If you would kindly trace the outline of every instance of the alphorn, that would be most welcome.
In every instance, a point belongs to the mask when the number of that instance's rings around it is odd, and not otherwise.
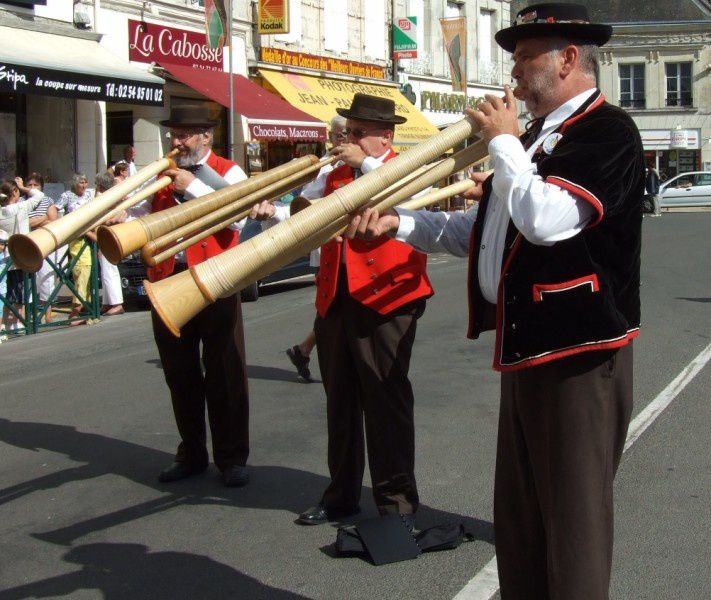
[[[177,167],[172,157],[177,153],[177,149],[170,152],[163,158],[159,159],[140,169],[137,173],[111,188],[84,205],[59,219],[50,222],[26,234],[15,234],[9,238],[9,249],[13,261],[20,269],[31,272],[38,271],[46,257],[55,250],[105,220],[107,214],[123,201],[124,197],[141,185],[165,170]]]
[[[374,207],[381,211],[397,206],[402,206],[401,202],[437,182],[473,164],[479,164],[487,158],[487,143],[480,140],[432,166],[405,185],[394,191],[387,189],[373,197],[366,205]],[[351,220],[351,215],[347,214],[332,222],[327,230],[318,232],[308,240],[307,244],[315,248],[324,244],[344,232]],[[410,202],[416,202],[421,198],[413,198]],[[470,180],[467,187],[474,185]]]
[[[328,157],[317,163],[282,179],[259,190],[241,198],[217,210],[173,230],[145,244],[141,249],[141,254],[144,264],[152,267],[205,238],[246,217],[254,204],[264,200],[273,201],[292,190],[302,186],[312,179],[313,173],[319,170],[325,165],[333,161],[333,157]]]
[[[471,180],[463,180],[432,191],[420,197],[403,202],[396,207],[411,210],[418,210],[429,206],[439,202],[439,201],[464,192],[471,188],[476,184]],[[379,204],[375,209],[383,210]]]
[[[235,201],[240,198],[281,180],[288,176],[318,164],[318,158],[313,154],[294,160],[243,181],[182,204],[130,221],[108,227],[104,226],[100,227],[97,232],[99,247],[106,258],[114,264],[118,264],[123,258],[141,248],[149,242]]]
[[[134,194],[126,199],[105,215],[99,218],[82,232],[78,237],[85,235],[88,232],[107,222],[122,212],[132,207],[158,192],[165,187],[172,183],[172,179],[168,176],[164,176],[157,179],[153,182],[142,187]]]
[[[313,244],[315,236],[327,239],[346,225],[350,215],[368,204],[375,195],[397,182],[414,170],[442,156],[445,152],[478,132],[478,127],[470,118],[465,118],[344,187],[338,189],[323,200],[216,257],[207,260],[187,270],[155,283],[143,282],[151,303],[166,326],[174,335],[179,336],[181,327],[208,305],[221,297],[229,295],[318,246]],[[484,150],[477,144],[471,147]]]

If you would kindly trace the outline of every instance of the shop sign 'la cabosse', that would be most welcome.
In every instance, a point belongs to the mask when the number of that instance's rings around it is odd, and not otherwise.
[[[135,21],[128,19],[129,35],[129,60],[144,63],[175,64],[208,70],[223,70],[223,48],[212,48],[207,45],[204,32],[196,32],[149,23]]]

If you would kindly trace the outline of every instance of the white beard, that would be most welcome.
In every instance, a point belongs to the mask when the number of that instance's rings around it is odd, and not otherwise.
[[[176,159],[176,163],[178,167],[183,168],[190,167],[194,166],[198,164],[201,158],[197,149],[191,151],[186,155],[179,155]]]

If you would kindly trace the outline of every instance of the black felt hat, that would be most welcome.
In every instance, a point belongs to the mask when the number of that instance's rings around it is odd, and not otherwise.
[[[205,105],[195,105],[188,104],[184,105],[179,105],[171,107],[169,118],[165,120],[160,121],[160,125],[167,127],[184,127],[211,128],[216,126],[219,122],[210,118],[208,110]]]
[[[353,98],[350,108],[348,109],[337,108],[336,111],[339,115],[350,119],[397,124],[401,124],[408,120],[404,117],[395,115],[395,104],[393,100],[370,95],[362,93],[356,93]]]
[[[558,37],[579,40],[600,46],[604,45],[610,38],[612,34],[612,27],[604,24],[590,23],[587,8],[579,4],[557,3],[545,3],[532,5],[519,11],[513,25],[497,32],[495,38],[498,44],[505,50],[514,53],[517,42],[522,39],[549,37]]]

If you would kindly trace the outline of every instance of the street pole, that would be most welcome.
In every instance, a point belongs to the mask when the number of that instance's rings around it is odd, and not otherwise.
[[[233,76],[233,46],[232,42],[233,16],[233,0],[228,0],[228,16],[227,39],[229,50],[228,64],[229,72],[229,113],[228,117],[229,121],[229,159],[235,161],[234,123],[234,99]]]

